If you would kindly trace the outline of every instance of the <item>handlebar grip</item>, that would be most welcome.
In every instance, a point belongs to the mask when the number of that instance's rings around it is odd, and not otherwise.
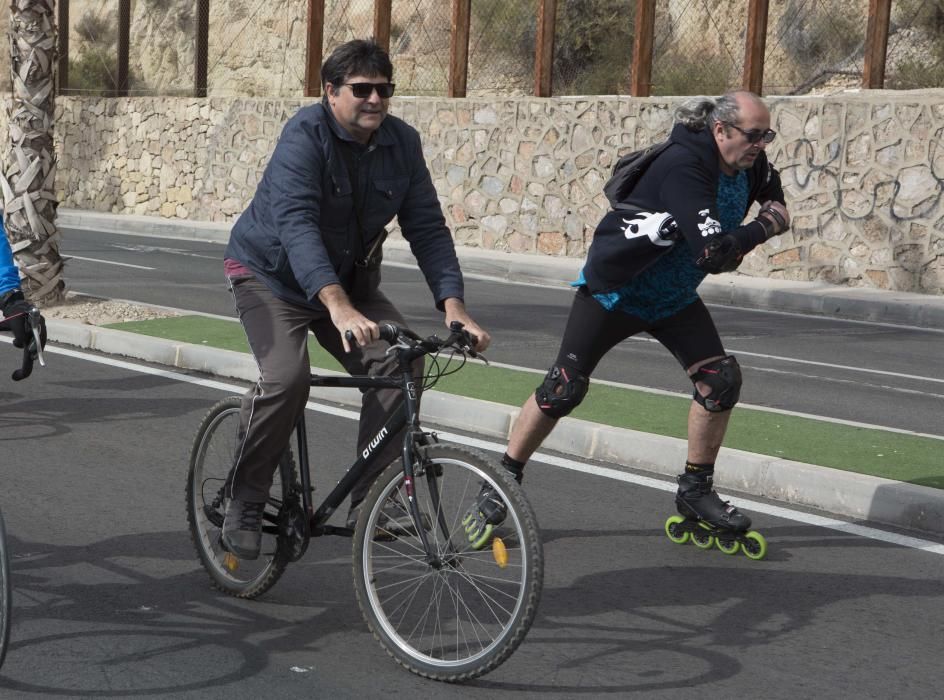
[[[389,323],[386,323],[379,326],[380,338],[385,341],[391,344],[395,344],[398,340],[401,330],[400,328],[393,324]]]
[[[474,349],[478,342],[478,338],[474,335],[465,329],[464,324],[458,321],[453,321],[450,325],[450,329],[457,339],[462,339],[467,349],[470,356],[474,358],[478,357],[478,355]]]
[[[385,323],[378,326],[380,339],[392,344],[396,344],[401,333],[410,336],[409,332],[405,329],[400,328],[394,324],[390,323]],[[348,329],[345,333],[345,337],[349,343],[355,343],[355,338],[354,333]]]

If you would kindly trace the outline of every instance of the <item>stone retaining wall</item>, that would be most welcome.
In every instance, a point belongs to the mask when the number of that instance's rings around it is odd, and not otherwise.
[[[944,294],[944,208],[942,204],[944,89],[909,92],[867,91],[821,97],[769,98],[773,127],[779,135],[767,152],[782,174],[794,228],[751,254],[740,270],[749,275],[795,280],[823,280],[836,284]],[[489,249],[557,256],[583,256],[606,206],[601,187],[620,153],[663,138],[670,128],[672,110],[680,98],[577,97],[544,99],[524,97],[492,101],[483,99],[393,98],[391,110],[423,133],[425,152],[448,221],[459,244]],[[156,98],[113,99],[60,97],[57,102],[57,139],[60,156],[57,186],[62,206],[99,211],[214,221],[232,221],[247,204],[283,124],[304,100]]]

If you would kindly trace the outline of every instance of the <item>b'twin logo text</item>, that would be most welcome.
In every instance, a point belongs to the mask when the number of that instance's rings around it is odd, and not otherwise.
[[[385,426],[370,442],[368,446],[363,450],[362,455],[363,459],[367,459],[371,453],[388,433],[388,432]]]

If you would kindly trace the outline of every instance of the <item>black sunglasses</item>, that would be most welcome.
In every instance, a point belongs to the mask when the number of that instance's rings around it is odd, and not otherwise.
[[[379,83],[359,82],[357,83],[350,83],[342,84],[350,87],[352,91],[353,96],[359,99],[364,99],[369,98],[375,89],[379,97],[383,99],[389,98],[393,95],[395,87],[395,83]]]
[[[764,130],[753,129],[751,130],[745,130],[734,124],[727,121],[725,124],[735,129],[744,135],[751,144],[756,144],[762,141],[766,144],[768,144],[772,142],[776,136],[776,132],[770,129]]]

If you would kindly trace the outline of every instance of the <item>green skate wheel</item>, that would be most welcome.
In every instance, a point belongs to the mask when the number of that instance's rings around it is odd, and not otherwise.
[[[684,544],[690,539],[690,533],[679,525],[686,519],[679,515],[673,515],[668,518],[665,523],[665,532],[670,540],[678,544]]]
[[[691,534],[691,538],[694,545],[699,548],[705,550],[709,549],[715,544],[715,537],[709,533],[704,525],[699,525]]]
[[[746,541],[742,545],[742,551],[747,557],[753,560],[759,560],[764,558],[767,552],[767,543],[764,537],[759,533],[753,530],[747,532],[744,536]]]
[[[736,555],[741,547],[740,542],[736,539],[726,540],[718,537],[716,541],[717,548],[726,555]]]

